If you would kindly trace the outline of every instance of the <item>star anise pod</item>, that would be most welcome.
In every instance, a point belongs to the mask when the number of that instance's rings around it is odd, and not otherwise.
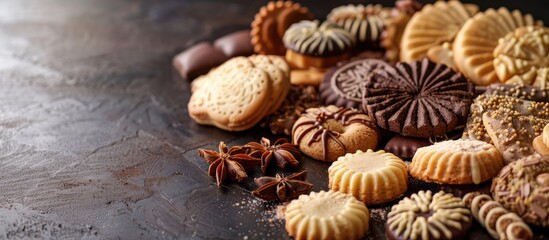
[[[249,155],[261,159],[261,170],[264,174],[266,172],[268,167],[274,162],[279,169],[284,169],[288,164],[294,167],[300,164],[298,160],[301,156],[297,145],[289,143],[287,139],[283,138],[278,139],[272,146],[270,140],[266,138],[262,138],[260,143],[255,142],[251,142],[245,145],[245,147],[249,147],[250,151]]]
[[[256,164],[260,163],[260,160],[245,153],[247,148],[236,146],[229,149],[224,142],[220,142],[219,147],[219,153],[211,150],[199,149],[199,156],[203,157],[205,161],[210,164],[208,171],[209,175],[216,178],[217,186],[220,187],[225,180],[233,180],[240,183],[246,180],[248,176],[246,171],[252,170]]]
[[[310,192],[313,186],[312,184],[305,181],[306,175],[306,171],[301,171],[303,172],[296,173],[290,176],[286,177],[277,174],[276,177],[269,177],[267,176],[254,179],[255,183],[260,187],[251,193],[259,198],[269,201],[277,200],[277,198],[280,202],[297,198],[300,194],[306,194]]]

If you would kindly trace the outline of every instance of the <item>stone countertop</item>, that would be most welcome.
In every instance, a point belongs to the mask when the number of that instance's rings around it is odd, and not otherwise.
[[[258,140],[263,136],[275,138],[259,127],[240,133],[230,133],[210,127],[197,126],[188,116],[186,106],[189,96],[188,82],[180,79],[171,66],[172,57],[186,48],[202,40],[212,40],[230,32],[248,27],[255,13],[267,1],[138,0],[6,0],[0,2],[0,239],[38,238],[85,239],[202,239],[207,238],[242,239],[284,239],[288,237],[283,227],[284,221],[278,218],[276,206],[254,198],[249,194],[255,187],[251,180],[243,184],[229,184],[220,191],[207,173],[207,164],[197,156],[197,148],[216,149],[220,140],[232,146]],[[308,179],[315,184],[314,190],[327,189],[327,164],[308,159],[301,165],[309,171]],[[383,238],[383,224],[391,204],[370,208],[372,218],[369,239]],[[507,1],[497,3],[530,12],[549,21],[535,1]],[[321,18],[340,2],[299,1]],[[428,185],[412,180],[408,195],[420,189],[442,189],[461,195],[471,188]],[[468,237],[475,239],[489,235],[476,224]],[[492,1],[479,1],[482,9],[496,3]],[[384,1],[389,7],[393,1]],[[485,184],[476,188],[487,189]]]

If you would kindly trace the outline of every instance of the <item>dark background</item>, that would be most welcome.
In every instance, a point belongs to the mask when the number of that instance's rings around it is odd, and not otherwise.
[[[229,133],[210,127],[197,126],[187,115],[186,105],[189,98],[188,82],[179,78],[171,66],[172,57],[186,48],[202,40],[212,40],[222,35],[248,27],[255,13],[266,1],[197,1],[63,0],[2,0],[0,4],[0,239],[23,238],[175,239],[204,238],[250,239],[263,238],[274,239],[287,238],[282,220],[276,218],[276,206],[253,198],[249,192],[256,187],[250,182],[241,185],[229,184],[220,191],[206,173],[207,164],[197,156],[197,148],[216,149],[220,140],[232,146],[258,140],[262,136],[274,138],[258,127],[241,133]],[[504,5],[512,9],[518,8],[548,22],[544,1],[508,1],[479,1],[482,9]],[[307,169],[315,191],[327,188],[327,165],[306,158],[301,168]],[[370,208],[372,219],[369,239],[383,237],[383,223],[390,204]],[[363,1],[312,1],[298,1],[309,8],[319,18],[324,18],[331,8],[344,4]],[[471,189],[486,189],[487,184],[477,187],[456,187],[427,185],[412,180],[409,194],[420,189],[442,189],[460,195]],[[487,234],[476,225],[468,238],[487,238]],[[393,1],[381,1],[392,7]]]

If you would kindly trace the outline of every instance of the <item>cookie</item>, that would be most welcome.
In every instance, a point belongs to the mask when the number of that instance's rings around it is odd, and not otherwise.
[[[534,138],[542,133],[544,126],[549,124],[549,119],[537,118],[531,115],[520,115],[518,112],[506,109],[500,109],[484,113],[482,118],[484,126],[494,145],[502,154],[505,164],[508,164],[521,158],[531,155],[535,153],[532,143]],[[545,115],[549,114],[549,108],[543,108],[541,104],[530,109],[531,112],[539,111],[540,112],[545,112]]]
[[[534,138],[533,142],[532,144],[536,152],[542,155],[549,156],[549,124],[545,126],[541,135]]]
[[[486,89],[485,94],[490,95],[499,95],[508,96],[530,101],[545,102],[549,102],[549,88],[541,88],[528,85],[519,84],[519,85],[495,84],[490,84]]]
[[[327,21],[335,23],[352,34],[356,41],[356,50],[359,51],[380,49],[380,42],[382,33],[386,22],[390,15],[390,9],[384,8],[380,5],[374,5],[370,4],[365,6],[361,4],[357,5],[349,4],[332,9],[327,17]]]
[[[306,109],[311,108],[320,107],[319,93],[314,86],[291,86],[288,94],[281,106],[276,112],[268,116],[265,121],[265,125],[268,125],[271,133],[276,135],[283,134],[291,136],[292,128],[295,122]]]
[[[255,53],[265,55],[276,55],[283,56],[287,50],[282,42],[282,38],[286,30],[293,24],[303,20],[311,20],[314,18],[307,8],[303,7],[297,3],[294,3],[290,1],[271,1],[265,6],[263,6],[255,16],[251,26],[251,42]]]
[[[451,131],[467,118],[473,95],[472,85],[461,74],[454,71],[446,65],[436,64],[425,58],[425,60],[408,63],[397,63],[394,68],[387,68],[373,72],[363,86],[363,110],[376,119],[376,123],[380,127],[405,136],[418,137],[430,137],[444,134]]]
[[[316,160],[332,162],[336,160],[347,153],[353,153],[360,150],[376,149],[378,142],[378,133],[372,119],[367,115],[351,109],[337,107],[333,105],[325,107],[307,109],[305,113],[296,121],[293,127],[292,134],[293,143],[298,145],[302,152]]]
[[[334,105],[342,107],[359,109],[362,103],[362,92],[361,85],[366,80],[368,75],[374,70],[380,68],[391,67],[385,61],[373,59],[364,59],[353,61],[331,69],[326,73],[319,87],[321,100],[326,105]]]
[[[492,143],[491,137],[487,134],[483,119],[483,114],[490,111],[502,110],[503,109],[514,111],[514,113],[523,116],[531,116],[544,119],[549,119],[549,112],[545,111],[531,111],[534,109],[545,109],[549,108],[549,103],[544,103],[532,101],[528,101],[513,97],[502,95],[496,95],[504,92],[503,88],[497,88],[502,90],[496,90],[493,92],[490,86],[487,91],[488,95],[481,95],[476,98],[471,106],[469,115],[463,135],[464,138],[475,139],[487,142]],[[513,87],[511,88],[517,90],[509,90],[514,96],[521,95],[532,96],[527,92],[536,93],[535,91],[522,92],[519,88]],[[516,91],[520,91],[520,93],[516,93]]]
[[[332,190],[350,194],[367,205],[379,204],[388,202],[396,199],[403,195],[407,190],[408,176],[405,163],[400,159],[391,153],[387,153],[382,150],[374,152],[373,150],[369,149],[365,152],[359,150],[355,153],[349,153],[344,156],[338,158],[338,160],[332,163],[328,170],[329,182],[329,188]]]
[[[549,88],[549,28],[529,26],[518,28],[504,37],[500,39],[498,44],[493,53],[494,57],[493,62],[496,74],[502,82],[516,82],[545,88]]]
[[[398,62],[400,58],[400,43],[406,26],[413,15],[424,6],[416,0],[397,0],[394,7],[391,12],[391,16],[387,22],[385,23],[385,27],[381,37],[381,46],[386,49],[385,53],[385,57],[389,62],[394,63]]]
[[[291,84],[295,85],[308,86],[319,86],[326,73],[326,69],[314,68],[309,68],[307,69],[295,69],[291,70],[290,77]]]
[[[287,49],[286,56],[287,61],[293,69],[306,69],[311,67],[318,68],[328,68],[335,65],[338,62],[349,58],[352,51],[355,45],[355,39],[349,32],[333,23],[325,22],[321,24],[317,21],[307,21],[306,20],[293,24],[284,34],[283,41],[284,45]]]
[[[413,15],[406,27],[403,34],[400,47],[400,61],[407,62],[415,61],[423,59],[426,55],[429,49],[447,43],[452,44],[453,40],[457,33],[466,21],[474,15],[478,10],[478,6],[471,4],[463,4],[458,1],[437,1],[436,3],[425,5],[422,10]]]
[[[498,239],[533,239],[533,233],[529,226],[519,217],[515,214],[511,213],[498,202],[493,200],[491,196],[485,194],[481,194],[476,192],[468,193],[462,198],[464,202],[471,211],[476,220],[484,227],[493,238]]]
[[[549,158],[536,154],[518,160],[504,167],[498,175],[493,180],[491,190],[495,200],[502,204],[505,208],[510,210],[519,215],[526,223],[544,227],[549,227]]]
[[[460,198],[454,197],[452,194],[441,191],[434,194],[430,191],[420,191],[411,195],[410,198],[406,197],[396,205],[392,206],[391,210],[388,215],[386,226],[386,237],[391,240],[402,239],[421,239],[425,240],[432,239],[463,239],[466,235],[472,223],[471,213],[466,207]]]
[[[286,97],[288,93],[290,87],[289,74],[289,67],[282,57],[278,56],[254,55],[247,58],[253,63],[254,67],[262,68],[269,76],[272,84],[272,90],[270,104],[268,112],[267,110],[267,115],[274,113],[280,106]]]
[[[216,48],[207,42],[201,42],[187,49],[181,53],[174,57],[172,64],[178,72],[183,79],[191,80],[203,74],[207,73],[211,69],[221,64],[229,59],[220,49]]]
[[[408,137],[400,135],[396,135],[387,142],[384,148],[385,151],[393,154],[399,157],[407,159],[413,157],[415,153],[419,148],[427,146],[432,145],[428,138],[422,138]]]
[[[503,7],[497,10],[489,9],[484,12],[479,13],[465,23],[457,35],[453,44],[454,61],[459,70],[474,83],[477,85],[487,85],[500,81],[495,71],[493,62],[494,58],[493,53],[498,44],[498,40],[517,28],[525,26],[542,25],[541,21],[536,23],[530,14],[523,15],[519,10],[510,11]]]
[[[286,207],[285,214],[286,221],[285,228],[290,236],[297,240],[306,239],[360,239],[364,237],[369,229],[369,213],[367,207],[361,202],[352,196],[338,192],[330,191],[322,191],[318,192],[312,192],[308,195],[302,195],[296,200],[294,200]]]
[[[451,47],[451,45],[447,42],[446,42],[439,46],[437,46],[431,47],[427,52],[426,57],[430,60],[436,63],[447,65],[447,66],[453,68],[451,69],[457,70],[457,67],[454,62],[453,57],[453,53]]]
[[[477,140],[461,140],[451,140],[436,143],[430,146],[419,148],[413,158],[408,168],[410,175],[418,179],[429,182],[434,182],[442,184],[479,184],[489,180],[495,176],[503,166],[502,154],[493,145]]]

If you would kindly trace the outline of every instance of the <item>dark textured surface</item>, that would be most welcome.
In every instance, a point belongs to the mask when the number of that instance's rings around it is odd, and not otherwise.
[[[257,128],[241,133],[229,133],[209,127],[198,126],[187,117],[186,106],[189,96],[188,83],[177,77],[171,65],[171,57],[200,40],[212,40],[229,32],[245,28],[264,1],[82,0],[6,0],[0,2],[0,239],[23,238],[148,239],[188,239],[219,238],[230,239],[255,238],[287,239],[282,220],[274,220],[273,206],[254,199],[249,192],[255,188],[251,181],[241,185],[230,184],[220,191],[206,172],[208,165],[197,156],[197,147],[216,149],[220,140],[232,145],[260,139],[267,131]],[[327,189],[327,164],[306,159],[302,167],[309,171],[309,178],[315,185],[314,190]],[[370,239],[378,239],[383,233],[382,227],[388,206],[371,208],[372,219]],[[540,17],[543,10],[536,1],[508,1],[497,3],[531,12]],[[321,18],[340,1],[320,2],[311,0],[302,2]],[[413,180],[409,193],[422,189],[442,189],[459,194],[470,189],[422,184]],[[476,224],[469,237],[475,239],[489,236]],[[483,1],[482,8],[496,3],[492,1]]]

